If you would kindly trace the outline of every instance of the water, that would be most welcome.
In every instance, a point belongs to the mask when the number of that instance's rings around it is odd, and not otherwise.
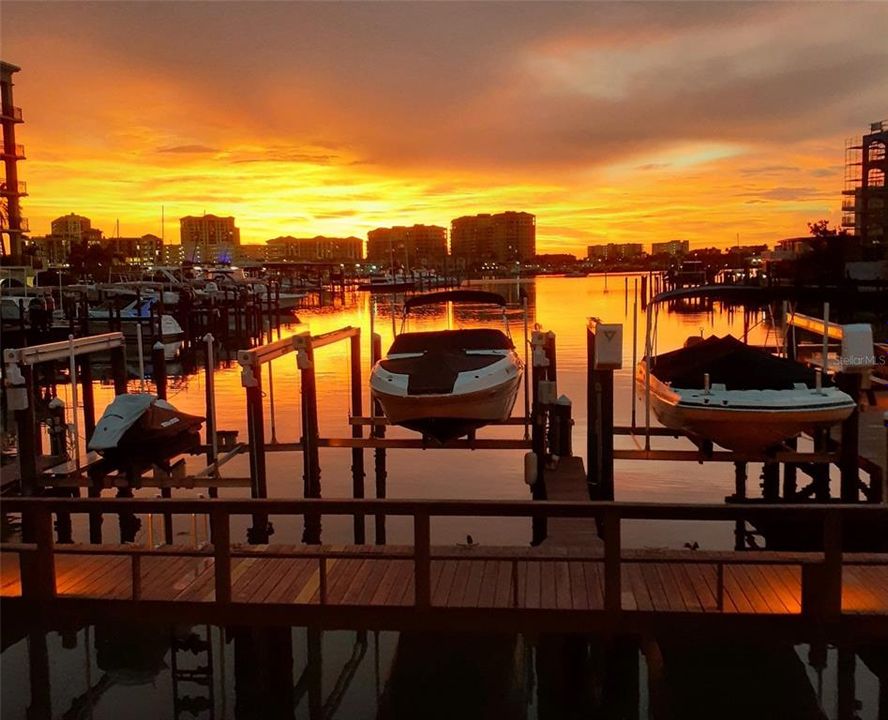
[[[260,717],[361,718],[386,717],[567,717],[596,715],[605,708],[627,708],[621,716],[648,717],[659,681],[685,717],[760,717],[768,717],[780,703],[795,710],[780,716],[837,717],[838,650],[787,645],[663,647],[668,667],[679,674],[650,682],[644,657],[634,645],[617,652],[594,639],[568,641],[549,638],[458,637],[419,638],[391,633],[326,632],[321,635],[302,628],[224,630],[210,627],[124,626],[75,627],[54,630],[12,628],[3,624],[2,716],[40,718],[175,718],[180,695],[205,696],[213,688],[211,707],[197,717]],[[628,426],[631,417],[633,277],[541,278],[519,284],[528,296],[529,321],[557,334],[559,392],[573,400],[575,453],[585,454],[586,318],[624,324],[623,369],[615,374],[615,423]],[[388,497],[397,498],[528,499],[520,451],[397,450],[388,452]],[[616,462],[616,499],[664,502],[720,502],[734,490],[732,464]],[[349,437],[349,362],[347,342],[316,350],[320,432],[323,437]],[[624,545],[679,547],[692,540],[709,549],[733,547],[733,527],[725,523],[625,523]],[[744,315],[716,305],[707,311],[660,313],[656,324],[659,351],[678,348],[689,335],[744,332]],[[468,533],[480,544],[526,544],[531,536],[528,521],[459,518],[433,521],[433,543],[462,542]],[[273,363],[275,438],[282,443],[299,440],[299,374],[292,354]],[[362,329],[362,361],[369,371],[371,296],[360,293],[344,304],[299,313],[314,335],[350,325]],[[215,374],[218,428],[237,430],[246,441],[245,403],[238,364],[228,360]],[[268,488],[270,497],[302,496],[302,455],[297,453],[267,454]],[[412,331],[498,323],[498,313],[425,307],[408,326]],[[352,496],[349,450],[321,449],[321,493],[328,498]],[[711,692],[690,698],[680,668],[717,668],[720,675],[743,677],[746,687],[718,690],[710,677]],[[184,412],[204,413],[204,377],[200,373],[171,380],[169,400]],[[877,717],[878,682],[862,662],[857,662],[856,687],[860,719]],[[173,661],[187,668],[211,665],[209,685],[174,682]],[[351,541],[350,518],[324,519],[324,542],[343,543]],[[389,299],[380,297],[373,324],[387,348],[393,334]],[[298,542],[302,524],[294,520],[276,519],[274,542]],[[176,652],[171,648],[191,635],[210,641],[211,655]],[[774,342],[775,334],[760,316],[750,322],[750,343]],[[509,309],[509,325],[517,347],[523,347],[523,317],[520,309]],[[388,542],[408,541],[411,524],[388,520]],[[504,293],[518,306],[518,282],[485,282],[482,287]],[[246,455],[224,465],[224,476],[248,476]],[[265,370],[266,440],[272,439],[269,375]],[[481,430],[480,437],[522,436],[522,427]],[[112,399],[111,387],[96,385],[97,409]],[[643,354],[645,321],[638,307],[637,354]],[[372,494],[372,452],[366,452],[367,494]],[[688,448],[682,441],[656,439],[657,447]],[[618,447],[636,447],[637,438],[617,437]],[[226,489],[222,497],[248,496],[247,489]],[[766,681],[787,675],[778,694]],[[389,437],[412,436],[410,432],[392,427]],[[202,458],[193,458],[189,470],[200,470]],[[644,407],[637,405],[637,420],[643,427]],[[190,535],[190,525],[182,524],[176,534]],[[199,491],[181,491],[175,497],[195,496]],[[514,414],[524,414],[521,395]],[[370,399],[364,387],[364,413]],[[233,538],[245,529],[232,526]],[[566,655],[576,660],[564,667]]]

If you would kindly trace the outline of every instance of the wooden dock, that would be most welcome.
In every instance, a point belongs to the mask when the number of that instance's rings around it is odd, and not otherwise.
[[[814,632],[838,636],[888,637],[888,555],[841,553],[841,527],[867,515],[888,518],[888,508],[848,506],[754,507],[535,502],[473,502],[362,500],[253,501],[241,500],[78,500],[18,499],[8,501],[6,511],[27,513],[32,542],[2,545],[2,604],[4,613],[42,614],[52,618],[151,617],[186,622],[314,625],[333,628],[429,629],[623,633],[637,631],[741,634],[759,630],[800,638]],[[726,520],[775,512],[821,519],[824,531],[825,551],[808,553],[657,551],[620,549],[621,519]],[[415,540],[410,546],[233,545],[228,537],[230,516],[250,514],[300,516],[378,514],[412,516]],[[53,544],[51,523],[54,512],[160,512],[209,514],[214,544],[199,547]],[[605,528],[602,553],[583,547],[437,547],[430,543],[430,519],[449,516],[517,517],[538,515],[591,521],[598,516]]]

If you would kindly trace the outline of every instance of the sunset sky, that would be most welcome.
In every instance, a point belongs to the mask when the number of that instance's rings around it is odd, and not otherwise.
[[[537,214],[539,251],[585,253],[586,244],[687,238],[694,247],[762,243],[806,233],[806,221],[840,218],[844,141],[888,116],[888,3],[508,3],[10,2],[0,5],[2,59],[21,66],[14,93],[26,121],[17,129],[28,158],[19,171],[31,194],[22,203],[33,234],[47,233],[50,219],[72,211],[88,216],[110,236],[119,218],[121,235],[161,234],[161,205],[166,211],[165,239],[178,243],[178,217],[205,212],[237,216],[243,242],[258,243],[278,235],[365,235],[376,226],[419,222],[446,225],[457,215],[515,209]]]

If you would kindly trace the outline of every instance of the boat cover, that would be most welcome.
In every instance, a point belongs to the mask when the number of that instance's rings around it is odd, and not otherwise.
[[[491,304],[505,307],[507,303],[504,297],[497,293],[478,290],[447,290],[416,295],[406,300],[404,307],[405,311],[418,306],[448,302],[480,304]]]
[[[503,356],[494,354],[474,354],[470,355],[460,351],[449,349],[431,350],[418,357],[387,359],[381,361],[382,367],[389,372],[408,376],[408,395],[448,394],[452,393],[457,379],[460,373],[480,369],[501,360]]]
[[[175,413],[176,409],[167,402],[158,398],[154,395],[145,393],[119,394],[105,410],[98,422],[88,446],[89,450],[101,451],[116,448],[124,434],[153,406]]]
[[[790,359],[778,357],[764,350],[749,346],[730,335],[721,338],[713,336],[686,347],[654,357],[652,374],[661,381],[670,383],[673,388],[704,388],[704,374],[709,373],[711,384],[721,383],[725,385],[727,390],[792,390],[795,383],[803,383],[812,388],[816,381],[816,370]],[[829,384],[828,377],[823,377],[823,385]]]
[[[418,353],[434,350],[464,351],[469,350],[509,350],[514,348],[513,344],[509,337],[500,330],[489,328],[403,333],[397,336],[389,350],[389,355],[405,353]]]

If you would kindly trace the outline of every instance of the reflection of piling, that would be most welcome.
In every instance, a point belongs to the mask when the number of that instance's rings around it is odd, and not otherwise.
[[[386,498],[386,448],[375,448],[374,453],[375,489],[377,498]],[[380,514],[375,516],[375,544],[386,544],[386,515]],[[371,356],[374,366],[381,358],[381,338],[379,334],[373,333],[371,340]],[[373,425],[371,431],[374,437],[385,438],[385,424],[379,423]],[[378,418],[383,418],[382,407],[378,400],[372,398],[373,415]]]

